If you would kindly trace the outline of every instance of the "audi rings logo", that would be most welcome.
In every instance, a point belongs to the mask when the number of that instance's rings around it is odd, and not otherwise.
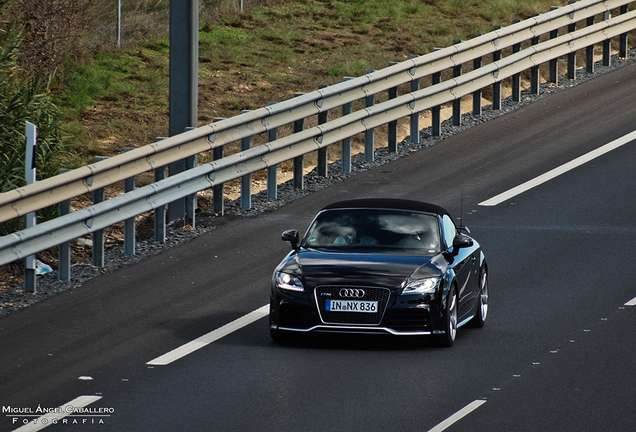
[[[342,297],[351,298],[360,298],[364,297],[365,293],[365,291],[361,289],[348,288],[344,288],[339,291],[339,295]]]

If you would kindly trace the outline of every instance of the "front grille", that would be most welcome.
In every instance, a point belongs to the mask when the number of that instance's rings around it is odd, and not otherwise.
[[[382,288],[330,286],[320,286],[315,288],[315,295],[321,320],[327,324],[371,325],[379,325],[382,320],[390,295],[390,290],[386,288]],[[374,313],[352,312],[342,312],[326,311],[326,305],[327,300],[357,300],[378,301],[378,311]],[[349,298],[341,297],[339,293],[344,288],[364,289],[364,297]]]

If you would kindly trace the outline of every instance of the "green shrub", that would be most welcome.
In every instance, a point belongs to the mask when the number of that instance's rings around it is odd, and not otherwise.
[[[60,129],[60,116],[56,106],[51,102],[48,83],[44,83],[27,75],[18,65],[18,61],[22,39],[19,34],[4,22],[0,31],[0,192],[5,192],[25,185],[25,150],[26,144],[25,129],[27,120],[38,127],[38,141],[35,162],[39,180],[57,174],[68,154]],[[3,231],[10,232],[21,228],[22,220],[16,220],[5,224]],[[40,212],[41,219],[55,218],[57,209],[45,209]]]

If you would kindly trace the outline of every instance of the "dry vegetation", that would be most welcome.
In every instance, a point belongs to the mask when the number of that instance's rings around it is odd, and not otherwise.
[[[425,54],[437,46],[448,46],[456,39],[468,39],[475,33],[490,31],[493,24],[507,24],[516,18],[526,18],[535,12],[546,12],[554,1],[480,2],[435,1],[383,3],[375,0],[352,2],[320,1],[251,3],[246,0],[247,12],[240,14],[237,0],[232,2],[201,2],[201,13],[199,88],[199,124],[208,124],[218,117],[232,117],[242,110],[259,108],[270,102],[290,99],[295,93],[313,91],[320,85],[337,83],[345,76],[360,76],[368,69],[381,69],[393,61],[403,61],[413,54]],[[68,130],[80,145],[78,153],[85,155],[77,164],[89,163],[92,156],[118,154],[125,148],[149,144],[157,137],[167,135],[168,113],[168,0],[142,0],[124,3],[121,48],[117,48],[114,1],[92,1],[87,12],[90,19],[83,37],[89,56],[64,63],[59,82],[60,106],[65,109]],[[497,4],[503,5],[499,13],[493,11]]]
[[[359,76],[369,69],[380,69],[395,61],[403,61],[413,54],[426,54],[436,47],[450,46],[455,39],[469,39],[476,33],[487,33],[495,25],[508,25],[515,19],[524,19],[535,13],[547,12],[551,6],[567,4],[567,0],[487,0],[470,2],[461,0],[397,0],[390,2],[375,0],[304,0],[296,2],[285,0],[246,0],[243,14],[238,10],[239,0],[200,0],[199,97],[199,125],[208,124],[216,118],[236,116],[241,110],[261,108],[270,102],[291,99],[294,94],[313,91],[320,85],[330,85],[341,81],[344,76]],[[94,156],[120,154],[124,148],[147,145],[168,132],[169,0],[122,1],[121,46],[117,42],[116,2],[111,0],[10,0],[11,13],[22,23],[25,36],[24,67],[33,73],[44,74],[57,71],[51,87],[64,118],[64,128],[75,151],[69,167],[91,163]],[[381,128],[375,145],[384,145]],[[141,176],[136,182],[142,186],[151,179]],[[340,157],[337,149],[330,150],[331,159]],[[427,114],[422,114],[422,126],[426,126]],[[407,124],[405,119],[402,136],[406,135]],[[379,102],[387,95],[378,95]],[[80,198],[75,205],[83,205]],[[334,111],[330,116],[341,115]]]

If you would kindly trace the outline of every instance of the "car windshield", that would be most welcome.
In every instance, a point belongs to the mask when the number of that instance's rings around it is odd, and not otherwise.
[[[406,211],[383,209],[336,209],[320,212],[310,227],[303,241],[303,246],[314,248],[370,248],[412,250],[418,253],[429,254],[439,253],[440,248],[440,232],[438,219],[435,215]]]

